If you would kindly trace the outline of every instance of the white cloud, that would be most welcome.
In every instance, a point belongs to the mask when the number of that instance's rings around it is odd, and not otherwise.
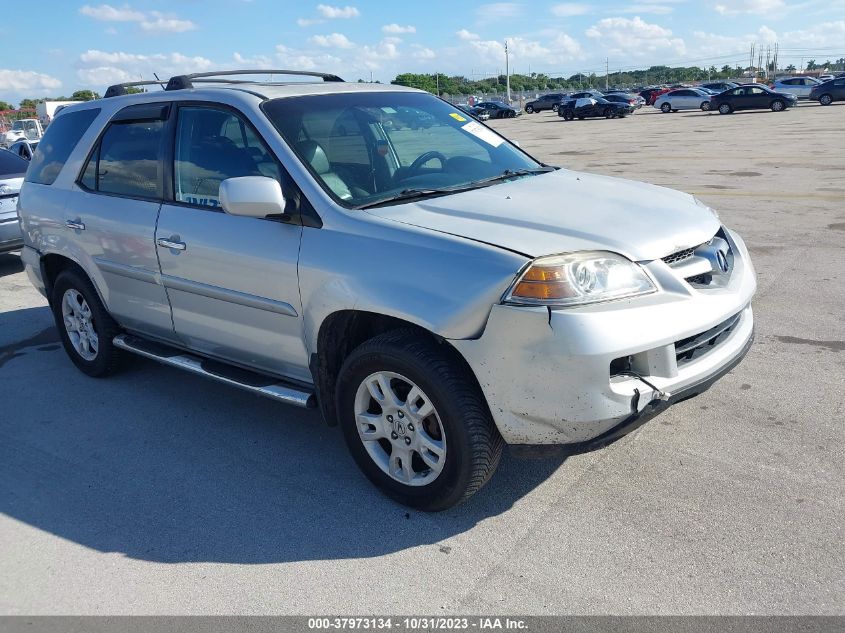
[[[416,46],[414,52],[412,53],[412,57],[417,60],[424,61],[432,60],[436,57],[436,53],[432,49],[420,46]]]
[[[317,24],[321,24],[325,22],[325,20],[317,18],[312,19],[304,18],[298,18],[297,21],[297,25],[301,27],[305,27]]]
[[[382,32],[390,34],[397,34],[416,33],[416,28],[411,25],[404,26],[394,23],[382,26]]]
[[[96,6],[86,5],[80,8],[79,12],[96,20],[110,22],[136,22],[142,30],[148,33],[179,33],[197,29],[197,25],[190,20],[181,19],[171,14],[165,14],[157,11],[143,12],[134,10],[128,5],[118,8],[105,4]],[[116,30],[112,26],[107,30],[107,34],[115,34]]]
[[[497,2],[499,3],[484,4],[476,8],[476,13],[482,21],[500,20],[518,17],[522,12],[523,7],[520,3],[506,2]]]
[[[62,85],[61,81],[49,75],[32,71],[4,69],[0,69],[0,85],[7,91],[18,93],[46,90],[53,90],[58,88]]]
[[[150,55],[130,53],[121,51],[108,52],[95,49],[91,49],[82,54],[77,61],[77,78],[87,86],[99,87],[113,83],[146,79],[153,79],[153,73],[157,73],[160,77],[169,77],[173,75],[210,70],[219,66],[209,59],[199,56],[189,56],[178,52],[168,53],[159,53]]]
[[[321,4],[317,6],[317,10],[324,18],[331,19],[347,19],[360,16],[360,12],[356,7],[352,6],[339,7]]]
[[[316,35],[311,37],[310,41],[317,46],[329,48],[329,47],[346,49],[354,47],[354,45],[344,34],[338,33],[333,33],[326,35]]]
[[[720,2],[713,7],[717,12],[723,15],[750,14],[764,14],[784,9],[786,6],[784,0],[732,0]]]
[[[197,25],[192,21],[169,17],[157,12],[151,12],[149,19],[140,22],[140,25],[143,30],[150,32],[169,32],[178,33],[197,29]]]
[[[481,38],[478,34],[471,32],[466,29],[461,29],[455,33],[460,40],[466,41],[477,40]]]
[[[646,22],[636,15],[633,19],[615,17],[603,19],[587,29],[585,33],[590,38],[599,40],[608,53],[615,56],[623,56],[635,58],[642,58],[659,53],[663,54],[670,53],[680,55],[686,54],[686,46],[683,38],[673,37],[672,31],[659,25]]]
[[[562,3],[552,6],[550,10],[552,14],[558,17],[569,17],[583,15],[591,12],[592,8],[590,5],[575,3],[568,3]]]
[[[134,10],[128,5],[117,8],[107,4],[103,4],[96,6],[85,5],[79,9],[79,13],[99,21],[116,22],[125,22],[140,21],[145,19],[145,15],[141,12]]]
[[[638,2],[622,9],[619,11],[620,13],[642,15],[642,14],[663,15],[669,14],[673,12],[674,8],[666,4],[654,3],[640,3]]]

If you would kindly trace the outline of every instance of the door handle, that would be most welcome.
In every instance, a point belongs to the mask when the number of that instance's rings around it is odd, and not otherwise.
[[[65,224],[67,228],[75,230],[85,230],[85,224],[79,220],[66,220]]]
[[[175,236],[170,239],[162,238],[157,238],[157,244],[164,248],[172,249],[182,251],[186,250],[186,245],[184,242],[178,241],[178,237]]]

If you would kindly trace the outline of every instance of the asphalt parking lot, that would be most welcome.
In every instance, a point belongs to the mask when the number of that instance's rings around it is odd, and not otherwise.
[[[692,192],[719,211],[723,221],[746,237],[759,275],[756,343],[745,361],[704,395],[679,404],[626,438],[601,451],[575,456],[509,448],[494,480],[468,503],[441,514],[411,512],[382,497],[358,472],[337,430],[325,427],[315,414],[283,406],[139,359],[111,380],[91,380],[76,370],[61,349],[45,300],[31,288],[15,254],[0,257],[0,614],[29,614],[514,613],[845,614],[845,467],[845,105],[804,105],[784,113],[752,112],[724,116],[695,112],[664,115],[647,108],[624,120],[565,121],[548,112],[490,124],[548,163],[650,182]]]

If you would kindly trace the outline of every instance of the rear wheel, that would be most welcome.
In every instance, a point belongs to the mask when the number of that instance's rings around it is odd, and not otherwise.
[[[820,96],[819,101],[820,105],[826,106],[831,105],[831,104],[833,100],[832,95],[828,94],[825,94]]]
[[[732,110],[731,106],[729,104],[725,103],[719,106],[718,110],[720,114],[724,115],[731,114]]]
[[[611,119],[615,117],[615,115],[612,109],[611,108],[607,108],[603,113],[606,119]]]
[[[552,107],[552,110],[555,112],[557,112],[559,108],[559,106],[558,104],[554,104]]]
[[[785,104],[783,101],[779,100],[774,100],[776,101],[773,101],[770,107],[773,112],[779,112],[784,110],[785,108]]]
[[[570,110],[564,110],[563,112],[563,116],[564,120],[568,121],[572,121],[574,118],[574,113]]]
[[[74,364],[87,375],[94,377],[103,377],[114,373],[118,368],[122,354],[121,350],[113,345],[112,340],[120,332],[120,328],[107,312],[91,282],[84,273],[76,269],[69,269],[60,273],[53,286],[51,298],[51,307],[61,340],[66,352]]]
[[[668,113],[672,111],[671,105],[668,103],[663,103],[660,108],[663,113]]]
[[[711,110],[711,105],[709,101],[705,101],[701,103],[700,108],[701,110],[706,112]]]
[[[485,484],[497,467],[504,443],[492,420],[485,399],[471,375],[447,348],[411,330],[398,330],[377,336],[356,348],[343,364],[337,384],[337,407],[345,439],[354,459],[365,475],[388,496],[403,504],[427,511],[444,510],[469,497]]]

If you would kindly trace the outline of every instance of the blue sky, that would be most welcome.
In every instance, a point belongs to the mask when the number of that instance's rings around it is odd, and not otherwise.
[[[203,70],[242,67],[271,67],[312,69],[337,73],[345,78],[388,81],[398,72],[440,72],[478,77],[504,72],[503,40],[510,42],[512,71],[570,75],[579,72],[603,72],[606,56],[612,70],[662,64],[717,65],[746,63],[751,42],[764,46],[779,42],[784,63],[845,57],[845,0],[627,0],[562,2],[542,1],[474,3],[435,0],[387,2],[356,0],[345,2],[283,2],[276,0],[145,0],[103,3],[68,0],[43,0],[36,4],[12,6],[0,26],[0,99],[17,103],[21,97],[68,94],[83,87],[101,90],[110,83]]]

